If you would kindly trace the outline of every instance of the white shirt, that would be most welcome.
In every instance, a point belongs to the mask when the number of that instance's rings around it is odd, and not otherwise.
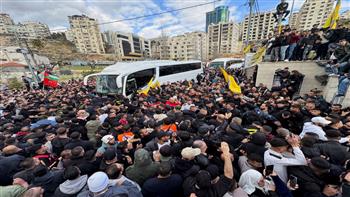
[[[104,123],[105,120],[108,116],[108,114],[103,114],[99,116],[99,121],[102,123],[100,124]]]
[[[272,165],[274,166],[274,170],[276,173],[281,179],[283,181],[286,183],[288,180],[287,170],[287,166],[307,165],[307,162],[303,153],[298,147],[293,147],[293,149],[294,157],[286,157],[281,154],[270,149],[266,150],[264,154],[264,160],[265,166]]]
[[[327,138],[325,137],[325,133],[322,128],[322,127],[319,126],[314,124],[311,122],[308,122],[304,123],[303,129],[299,136],[302,138],[303,138],[306,133],[313,133],[318,135],[319,139],[323,141],[327,141]]]
[[[299,138],[303,138],[306,133],[312,133],[317,134],[320,140],[324,141],[328,141],[328,137],[327,139],[326,134],[322,128],[322,127],[319,126],[314,124],[311,122],[305,122],[304,125],[303,129],[299,136],[301,137]],[[345,137],[344,137],[339,140],[339,143],[345,143],[349,141],[349,138]]]

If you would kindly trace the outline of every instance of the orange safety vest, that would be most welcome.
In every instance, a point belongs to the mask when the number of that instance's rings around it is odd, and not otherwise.
[[[125,132],[123,133],[118,135],[117,138],[118,142],[122,142],[127,140],[133,137],[135,135],[133,133],[129,131],[130,132]]]
[[[169,125],[162,125],[161,128],[162,131],[166,131],[167,133],[167,131],[176,132],[177,130],[177,125],[175,124],[171,124]]]

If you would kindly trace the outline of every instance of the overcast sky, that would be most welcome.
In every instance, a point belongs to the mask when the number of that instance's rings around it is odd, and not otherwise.
[[[214,0],[0,0],[0,12],[9,13],[16,23],[26,21],[35,21],[45,23],[49,25],[51,31],[58,29],[60,30],[69,27],[68,18],[67,16],[84,14],[97,19],[99,23],[146,15],[200,4],[213,1]],[[196,30],[205,31],[205,13],[209,11],[213,10],[214,6],[223,5],[229,6],[230,12],[230,20],[240,22],[249,11],[246,0],[221,0],[219,3],[211,4],[172,13],[168,13],[153,17],[144,18],[136,20],[120,22],[100,26],[101,31],[110,30],[136,33],[147,38],[153,38],[159,36],[162,31],[168,35],[175,35]],[[258,0],[260,11],[274,10],[280,0]],[[350,9],[350,0],[343,0],[342,11]],[[295,0],[295,11],[300,8],[304,0]]]

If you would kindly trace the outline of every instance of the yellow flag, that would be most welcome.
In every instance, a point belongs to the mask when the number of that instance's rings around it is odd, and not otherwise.
[[[233,76],[229,75],[228,78],[229,82],[228,80],[229,89],[232,93],[239,94],[241,93],[241,89],[240,87],[236,82]]]
[[[263,61],[262,60],[262,59],[265,54],[266,50],[266,48],[267,47],[263,46],[262,47],[261,46],[253,56],[251,60],[251,64],[257,64]]]
[[[339,18],[339,12],[341,5],[341,0],[338,0],[336,5],[330,16],[328,17],[324,25],[323,24],[323,28],[326,28],[335,29],[337,25],[337,22]]]
[[[251,45],[250,44],[248,45],[244,48],[243,53],[245,54],[249,52],[250,52],[251,48]]]
[[[137,91],[139,94],[143,94],[147,96],[153,82],[153,76],[150,81],[148,83],[146,87],[142,89]]]
[[[279,24],[278,27],[278,33],[280,34],[282,31],[282,24]]]
[[[192,88],[192,82],[190,80],[188,83],[189,88]]]
[[[152,90],[153,89],[161,87],[160,86],[160,84],[158,80],[156,82],[151,85]]]
[[[223,75],[226,82],[228,82],[228,76],[229,76],[227,72],[225,70],[225,68],[224,70],[221,66],[220,69]]]

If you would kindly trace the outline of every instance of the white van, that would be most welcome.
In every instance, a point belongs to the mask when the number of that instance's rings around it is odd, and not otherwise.
[[[155,61],[147,61],[125,62],[119,62],[113,65],[109,66],[104,69],[99,73],[89,75],[84,78],[84,85],[86,85],[89,78],[95,76],[96,78],[96,89],[97,93],[106,94],[122,94],[125,96],[129,96],[137,90],[145,87],[152,77],[154,77],[154,81],[158,81],[162,84],[169,82],[174,82],[184,80],[189,80],[196,79],[196,75],[203,73],[202,62],[200,61],[178,61],[160,60]]]
[[[239,68],[243,67],[244,63],[244,59],[236,58],[217,58],[210,62],[208,65],[209,68],[216,68],[223,67],[224,69],[231,68]]]

